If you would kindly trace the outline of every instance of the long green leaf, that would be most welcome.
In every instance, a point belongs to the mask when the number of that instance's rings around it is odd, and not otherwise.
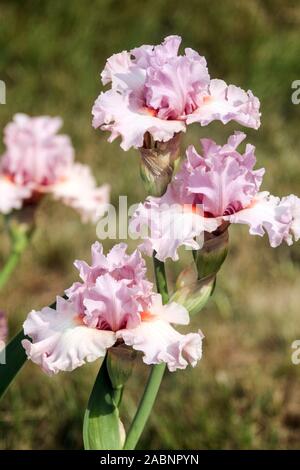
[[[83,433],[84,447],[87,450],[113,450],[122,449],[122,440],[121,435],[122,425],[119,419],[118,403],[119,404],[121,390],[113,388],[109,377],[105,359],[102,364],[95,382],[84,417]]]
[[[0,364],[0,398],[2,397],[6,390],[26,361],[27,357],[24,349],[22,346],[21,342],[25,337],[22,329],[10,342],[5,349],[5,364]]]

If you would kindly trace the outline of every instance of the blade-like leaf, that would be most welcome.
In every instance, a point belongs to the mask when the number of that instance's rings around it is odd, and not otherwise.
[[[121,390],[113,388],[109,377],[105,358],[101,366],[92,391],[84,417],[83,434],[84,446],[86,450],[113,450],[122,449],[122,424],[119,418],[118,403],[119,403]]]
[[[27,357],[24,349],[21,343],[26,337],[22,329],[9,343],[5,348],[5,364],[0,364],[0,400],[3,395],[20,370],[27,361]],[[56,301],[49,307],[55,309],[56,307]]]
[[[5,364],[0,364],[0,399],[4,393],[19,371],[26,362],[27,358],[24,348],[22,346],[21,342],[25,337],[23,330],[21,330],[10,342],[5,349]]]

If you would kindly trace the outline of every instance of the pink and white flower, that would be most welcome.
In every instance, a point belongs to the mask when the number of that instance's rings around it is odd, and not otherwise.
[[[55,198],[60,199],[66,204],[75,208],[81,215],[84,221],[89,220],[95,222],[105,212],[109,198],[109,189],[107,185],[97,188],[95,180],[88,166],[74,163],[74,150],[68,136],[57,133],[62,124],[61,119],[44,116],[38,117],[30,117],[24,114],[17,114],[11,123],[7,125],[4,131],[4,141],[6,149],[0,161],[0,212],[7,214],[13,210],[22,208],[24,204],[47,193],[53,194]]]
[[[53,374],[62,371],[69,371],[104,356],[108,348],[112,347],[118,342],[122,342],[143,353],[143,359],[146,364],[166,363],[170,371],[186,368],[188,364],[195,366],[202,354],[202,332],[182,334],[173,328],[172,324],[185,325],[189,324],[189,315],[185,308],[173,302],[163,306],[161,296],[150,291],[151,285],[145,278],[145,265],[138,250],[131,255],[126,255],[126,245],[122,244],[113,248],[106,257],[103,253],[102,246],[97,243],[92,246],[92,265],[77,261],[76,265],[84,282],[75,284],[67,293],[68,299],[58,297],[55,309],[48,307],[30,313],[24,324],[24,332],[31,338],[22,341],[29,359],[41,366],[46,373]]]
[[[107,91],[101,93],[95,102],[92,112],[93,116],[93,127],[111,131],[109,142],[120,136],[122,140],[121,147],[127,151],[130,147],[139,148],[143,146],[145,133],[150,133],[155,141],[168,142],[176,133],[185,132],[187,125],[198,121],[203,127],[214,120],[220,120],[224,125],[232,120],[248,127],[257,129],[260,125],[259,101],[250,91],[246,92],[240,88],[233,85],[228,85],[222,80],[210,79],[205,58],[190,48],[185,49],[184,55],[178,55],[181,38],[177,36],[168,36],[161,45],[153,46],[144,46],[116,54],[109,58],[101,75],[103,85],[110,84],[111,88]]]
[[[247,143],[244,154],[240,154],[237,150],[238,145],[245,139],[246,135],[240,132],[235,132],[224,146],[218,145],[210,139],[202,139],[203,156],[199,155],[192,145],[187,150],[187,158],[165,194],[160,198],[148,197],[146,202],[138,207],[132,219],[130,226],[133,232],[140,233],[147,227],[148,232],[141,247],[148,254],[156,251],[156,257],[162,261],[169,257],[174,260],[178,259],[177,248],[182,245],[196,249],[201,247],[196,239],[206,232],[214,232],[219,226],[237,223],[249,225],[249,234],[263,236],[266,231],[272,247],[276,247],[284,240],[291,244],[293,234],[296,241],[300,235],[300,210],[299,199],[294,196],[290,196],[281,200],[264,191],[259,192],[265,169],[254,170],[256,160],[254,152],[255,148]],[[165,236],[166,229],[174,226],[178,227],[178,232],[173,237]]]

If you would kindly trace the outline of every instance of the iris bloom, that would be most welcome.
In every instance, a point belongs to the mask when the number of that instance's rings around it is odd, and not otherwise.
[[[260,125],[259,101],[250,91],[246,92],[237,86],[227,84],[222,80],[210,78],[205,58],[190,48],[186,48],[183,55],[178,55],[181,38],[177,36],[168,36],[161,45],[153,46],[145,45],[134,49],[129,52],[125,51],[114,55],[109,58],[101,75],[103,85],[110,84],[110,89],[100,94],[93,107],[93,127],[111,131],[110,141],[121,135],[121,147],[125,150],[143,147],[145,134],[151,135],[154,141],[168,142],[175,134],[186,131],[186,125],[197,122],[204,126],[217,119],[225,124],[233,120],[245,126],[257,129]]]
[[[201,247],[196,238],[200,236],[205,232],[213,232],[219,227],[227,227],[228,224],[239,223],[248,225],[250,234],[262,236],[267,232],[272,247],[276,247],[284,240],[289,244],[300,238],[300,199],[293,195],[281,199],[273,196],[265,191],[260,192],[260,188],[265,170],[261,169],[255,170],[255,148],[247,143],[244,154],[240,154],[237,150],[238,145],[245,139],[246,135],[240,132],[235,132],[224,146],[217,145],[212,139],[202,139],[203,156],[199,155],[194,147],[190,146],[187,150],[187,158],[163,196],[159,198],[148,197],[144,204],[140,204],[133,217],[130,225],[132,231],[140,233],[145,226],[149,229],[141,248],[151,255],[155,249],[157,258],[163,261],[170,256],[174,261],[178,259],[177,248],[182,245],[196,249]]]
[[[126,254],[126,244],[118,244],[105,256],[101,245],[97,241],[92,247],[92,262],[90,266],[83,261],[76,261],[75,265],[79,271],[82,282],[76,283],[66,292],[68,299],[57,297],[56,309],[46,307],[39,311],[32,311],[24,324],[24,331],[31,339],[22,341],[29,359],[41,366],[46,373],[51,374],[61,371],[69,371],[105,355],[107,349],[122,342],[143,353],[143,359],[146,364],[166,363],[170,371],[184,368],[189,364],[195,366],[202,353],[202,333],[179,334],[171,324],[185,325],[189,323],[189,315],[185,308],[173,302],[163,306],[160,294],[153,293],[151,283],[145,278],[146,270],[145,263],[138,250],[131,255]]]
[[[100,187],[96,187],[96,182],[88,166],[74,162],[74,151],[69,137],[57,133],[62,124],[61,119],[44,116],[33,118],[23,114],[17,114],[11,123],[7,125],[4,131],[4,141],[6,149],[0,161],[0,212],[7,214],[14,209],[20,209],[26,204],[37,200],[47,193],[51,193],[55,198],[74,208],[81,214],[83,221],[97,221],[104,212],[109,200],[109,187],[105,185]]]

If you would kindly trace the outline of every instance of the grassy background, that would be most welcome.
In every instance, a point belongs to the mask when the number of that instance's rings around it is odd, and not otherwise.
[[[104,133],[97,132],[91,128],[91,105],[101,89],[99,74],[108,55],[145,43],[159,43],[167,34],[181,34],[185,45],[196,49],[207,58],[211,75],[252,90],[261,100],[263,116],[261,130],[247,132],[251,142],[256,145],[259,165],[268,168],[263,187],[280,196],[291,192],[300,193],[299,134],[300,107],[291,104],[291,82],[300,78],[300,2],[289,0],[241,1],[191,0],[184,2],[165,0],[112,0],[34,1],[0,0],[0,77],[7,84],[7,105],[0,107],[0,124],[2,129],[15,113],[61,115],[64,120],[64,132],[71,134],[78,160],[91,164],[99,182],[112,182],[112,203],[117,203],[119,194],[128,194],[130,204],[142,200],[144,193],[138,174],[138,156],[136,151],[122,152],[118,143],[108,144]],[[215,294],[199,317],[193,320],[193,328],[201,327],[206,336],[204,358],[196,368],[166,376],[151,419],[140,443],[140,448],[244,448],[300,448],[300,367],[291,364],[291,342],[300,337],[299,311],[300,297],[300,245],[271,249],[266,239],[248,236],[246,227],[232,227],[230,253],[219,277]],[[28,363],[0,405],[0,449],[82,448],[81,427],[84,408],[99,365],[95,364],[50,379],[34,365]],[[76,258],[89,259],[90,244],[96,239],[94,226],[82,226],[72,210],[48,200],[43,202],[37,213],[38,227],[31,246],[0,300],[0,308],[9,314],[11,336],[17,330],[29,310],[48,304],[77,278],[71,262]],[[147,367],[138,364],[126,395],[125,424],[133,413],[147,373]],[[196,143],[201,136],[213,136],[221,142],[238,126],[215,123],[207,128],[190,126],[188,140]],[[7,238],[0,232],[0,266],[7,255]],[[169,268],[171,280],[180,270],[181,263]],[[106,241],[105,248],[111,246],[114,241]]]

